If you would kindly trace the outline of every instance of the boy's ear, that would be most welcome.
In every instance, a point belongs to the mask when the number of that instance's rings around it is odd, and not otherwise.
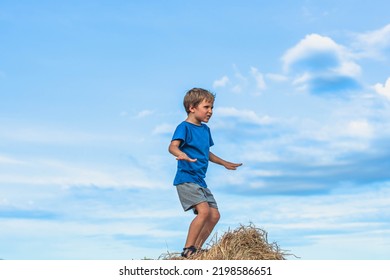
[[[192,113],[193,113],[196,107],[197,106],[190,105],[189,107],[189,111]]]

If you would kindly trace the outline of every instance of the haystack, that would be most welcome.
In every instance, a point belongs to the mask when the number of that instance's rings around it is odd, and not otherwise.
[[[219,239],[215,236],[208,249],[190,256],[188,259],[195,260],[284,260],[286,255],[279,247],[276,242],[269,243],[267,237],[267,232],[264,230],[256,227],[252,224],[245,226],[242,225],[233,231],[230,230],[223,234]],[[185,259],[180,256],[180,253],[169,253],[159,258],[167,260],[176,260]]]

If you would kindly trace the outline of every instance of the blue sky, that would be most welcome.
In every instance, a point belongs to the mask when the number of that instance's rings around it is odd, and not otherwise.
[[[192,214],[183,212],[172,184],[177,162],[167,151],[173,130],[186,116],[181,104],[184,93],[192,87],[204,87],[216,93],[214,114],[209,123],[215,144],[212,151],[224,159],[245,164],[234,172],[210,165],[207,180],[218,201],[222,217],[216,229],[220,237],[225,231],[250,222],[267,231],[269,239],[302,259],[389,259],[390,237],[390,32],[389,4],[376,0],[359,3],[355,1],[128,1],[5,1],[0,4],[0,259],[122,259],[157,258],[163,253],[181,251]]]

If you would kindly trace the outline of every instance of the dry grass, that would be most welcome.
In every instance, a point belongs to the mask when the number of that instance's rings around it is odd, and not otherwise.
[[[209,246],[208,250],[203,252],[199,252],[189,257],[188,259],[195,260],[284,260],[286,255],[275,242],[269,243],[267,239],[267,232],[251,224],[248,226],[241,226],[234,230],[224,233],[219,239],[215,236],[214,240]],[[160,259],[171,260],[176,260],[185,259],[180,256],[180,253],[168,253],[160,257]]]

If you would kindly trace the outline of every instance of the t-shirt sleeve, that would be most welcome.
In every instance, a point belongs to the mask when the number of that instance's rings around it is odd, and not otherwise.
[[[185,142],[186,136],[186,127],[184,125],[180,124],[181,125],[178,125],[174,133],[171,141],[176,140],[181,140],[183,144],[184,140]]]

